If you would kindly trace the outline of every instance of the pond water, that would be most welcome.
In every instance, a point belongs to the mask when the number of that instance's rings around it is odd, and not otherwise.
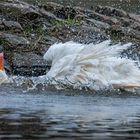
[[[0,140],[15,139],[21,139],[33,139],[62,140],[75,140],[73,139],[82,140],[94,140],[92,139],[101,140],[120,139],[124,140],[133,139],[140,139],[140,100],[139,95],[131,94],[130,93],[124,94],[111,94],[113,93],[102,95],[94,94],[83,91],[77,93],[73,91],[57,91],[55,92],[51,90],[41,91],[38,90],[25,92],[20,88],[8,85],[4,85],[6,86],[1,86],[0,97]]]
[[[130,12],[139,13],[140,15],[140,0],[47,0],[48,3],[48,1],[50,2],[54,2],[64,5],[80,6],[87,8],[91,8],[92,6],[93,10],[97,5],[109,6],[113,6],[113,7],[122,9],[128,11],[126,12]],[[25,0],[25,1],[33,3],[39,3],[37,2],[45,4],[46,2],[46,0]]]

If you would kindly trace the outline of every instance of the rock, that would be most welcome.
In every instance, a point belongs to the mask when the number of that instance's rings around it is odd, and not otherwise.
[[[51,28],[53,25],[47,20],[49,19],[43,18],[39,18],[37,22],[39,23],[37,24],[42,23],[42,25],[44,29],[45,30]]]
[[[44,75],[46,74],[46,70],[51,67],[49,66],[48,66],[44,59],[42,59],[44,58],[34,53],[30,52],[22,52],[20,53],[14,53],[13,56],[12,69],[13,73],[17,75],[18,73],[18,75],[27,76],[35,76]]]
[[[107,23],[110,25],[117,25],[121,23],[116,19],[117,18],[107,16],[94,12],[93,12],[89,14],[89,17],[94,19],[97,20]]]
[[[94,11],[88,9],[84,9],[86,8],[75,6],[77,7],[73,7],[76,11],[78,14],[84,14],[88,11],[90,13]]]
[[[133,25],[134,20],[128,18],[122,17],[121,16],[120,21],[122,26],[127,27],[131,25],[132,23]]]
[[[55,12],[58,18],[65,19],[74,19],[76,15],[77,14],[75,9],[71,7],[67,6],[68,7],[63,7]]]
[[[0,40],[1,40],[5,41],[11,44],[13,48],[14,46],[15,48],[19,45],[20,46],[21,45],[25,45],[23,46],[28,45],[29,45],[29,41],[23,37],[18,36],[16,35],[5,33],[0,32]]]
[[[138,22],[134,22],[134,23],[130,25],[130,27],[136,30],[140,31],[140,23]]]
[[[77,14],[74,19],[78,21],[84,21],[85,19],[89,19],[87,18],[89,17],[84,14]]]
[[[121,29],[124,34],[133,38],[135,38],[139,40],[140,40],[140,31],[138,31],[128,27],[127,28],[123,28],[123,26]]]
[[[60,42],[60,40],[52,36],[47,35],[45,36],[44,37],[45,42],[46,40],[46,44],[50,46],[51,45],[57,42]]]
[[[68,19],[68,18],[72,19],[76,16],[77,12],[76,12],[75,8],[68,6],[63,6],[59,4],[52,2],[47,2],[45,5],[41,6],[41,10],[43,6],[43,9],[48,12],[48,11],[52,13],[58,17],[58,18],[63,19]]]
[[[129,17],[134,20],[138,22],[140,22],[140,15],[133,14],[129,14]]]
[[[123,10],[117,9],[112,7],[106,6],[97,6],[97,9],[96,7],[95,12],[108,16],[115,17],[113,16],[122,17],[128,17],[128,14]]]
[[[7,15],[8,14],[10,16],[15,18],[20,17],[25,17],[31,20],[35,19],[40,16],[42,15],[38,12],[38,8],[34,6],[21,1],[15,0],[11,1],[5,2],[0,2],[0,12]]]
[[[25,50],[30,51],[31,51],[40,55],[43,56],[50,46],[54,44],[54,43],[61,42],[60,40],[54,37],[49,35],[46,35],[42,37],[42,41],[40,42],[37,43],[39,44],[33,43],[33,47],[31,44],[29,47],[25,47],[28,48]],[[29,50],[29,48],[32,48],[32,50]]]
[[[56,37],[57,38],[63,42],[70,41],[74,41],[82,43],[87,43],[85,44],[91,43],[95,43],[100,42],[104,40],[108,39],[106,34],[102,31],[99,29],[95,27],[86,26],[82,25],[84,26],[78,26],[68,27],[64,27],[57,29],[56,28],[53,32],[52,30],[52,36]]]
[[[46,4],[40,7],[42,8],[42,7],[47,11],[49,11],[53,13],[56,11],[60,10],[60,9],[64,6],[53,2],[46,2]]]
[[[4,46],[0,45],[0,53],[4,52],[3,51],[3,47]]]
[[[58,21],[60,21],[60,19],[56,17],[53,13],[49,12],[44,9],[40,9],[39,11],[45,19],[46,19],[52,22],[53,20]]]
[[[128,27],[114,26],[110,27],[110,29],[108,31],[112,34],[110,35],[115,35],[117,37],[121,39],[124,39],[130,42],[135,42],[139,44],[140,44],[140,31],[132,29],[133,28]]]
[[[109,24],[99,21],[92,19],[86,19],[86,23],[89,25],[94,26],[97,28],[105,30],[103,29],[107,29],[111,26]]]
[[[74,41],[86,44],[93,43],[98,43],[103,41],[109,39],[108,37],[103,30],[98,29],[100,28],[86,26],[83,26],[79,27],[77,30],[76,28],[77,32],[77,36],[76,34],[73,38]]]
[[[21,27],[20,23],[13,21],[9,21],[4,20],[0,21],[2,22],[5,28],[17,30],[23,30],[22,25]]]
[[[0,20],[0,30],[4,29],[4,26],[2,20]]]

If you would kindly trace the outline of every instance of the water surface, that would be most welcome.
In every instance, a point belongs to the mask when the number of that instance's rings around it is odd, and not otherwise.
[[[82,91],[77,93],[73,91],[57,91],[55,92],[50,90],[42,91],[38,90],[34,91],[29,91],[25,92],[20,88],[9,86],[10,85],[1,87],[0,96],[0,140],[15,139],[44,139],[55,140],[59,139],[64,140],[68,139],[91,140],[95,139],[98,140],[127,139],[140,139],[140,100],[139,95],[131,94],[130,93],[118,95],[119,94],[109,94],[101,95],[89,93]]]

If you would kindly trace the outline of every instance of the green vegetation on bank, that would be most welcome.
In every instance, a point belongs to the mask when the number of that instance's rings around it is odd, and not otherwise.
[[[71,19],[69,16],[68,18],[63,20],[57,21],[54,22],[54,26],[55,26],[59,28],[66,27],[76,26],[80,26],[81,25],[81,21],[75,18]]]

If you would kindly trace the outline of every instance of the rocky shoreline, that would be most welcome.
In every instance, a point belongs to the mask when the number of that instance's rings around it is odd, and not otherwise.
[[[42,75],[46,73],[46,69],[50,67],[43,59],[42,56],[53,43],[59,42],[74,41],[84,43],[93,43],[100,42],[107,39],[111,39],[115,42],[133,42],[135,45],[129,50],[122,53],[129,57],[136,56],[140,61],[140,15],[128,13],[122,10],[111,7],[105,6],[97,6],[94,10],[89,9],[85,9],[80,7],[73,7],[65,6],[52,2],[48,2],[44,5],[39,4],[37,5],[32,5],[22,1],[14,0],[5,0],[2,2],[0,2],[0,45],[3,47],[5,56],[5,65],[6,71],[11,74],[18,75],[35,76]]]

